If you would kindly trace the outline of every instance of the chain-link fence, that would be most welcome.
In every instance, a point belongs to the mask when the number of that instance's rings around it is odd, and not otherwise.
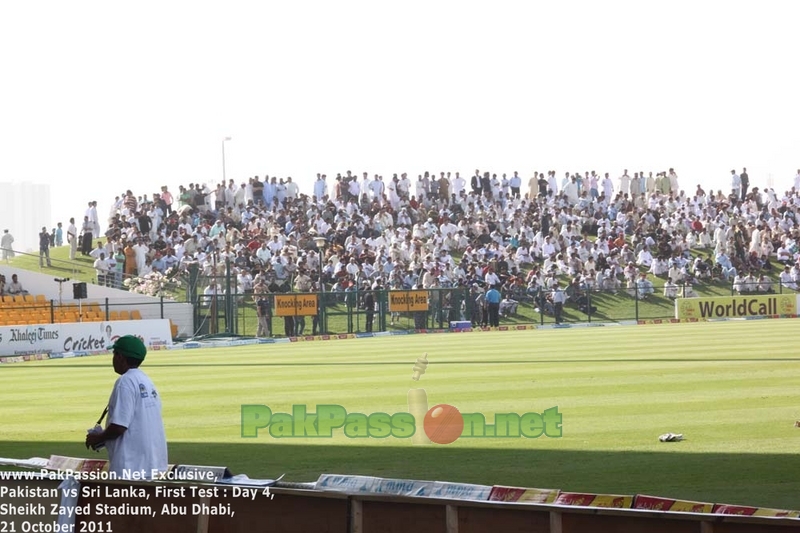
[[[289,292],[290,283],[285,283],[280,290],[257,295],[250,291],[238,292],[230,277],[205,278],[199,275],[191,285],[217,288],[194,296],[196,332],[200,335],[227,334],[249,336],[292,336],[474,327],[497,325],[502,326],[538,324],[613,322],[675,319],[675,299],[702,295],[708,297],[796,292],[778,284],[770,291],[755,283],[745,283],[736,287],[730,282],[699,284],[668,284],[632,283],[611,288],[598,288],[563,284],[560,289],[518,289],[500,291],[499,302],[487,304],[487,291],[478,285],[420,290],[358,290],[357,284],[344,291]]]

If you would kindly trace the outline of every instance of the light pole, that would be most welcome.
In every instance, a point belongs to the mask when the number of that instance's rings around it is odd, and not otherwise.
[[[226,184],[226,174],[225,151],[225,142],[231,140],[230,136],[226,137],[224,137],[222,141],[222,165],[223,179],[223,183]]]
[[[319,273],[319,279],[318,312],[316,316],[316,327],[312,328],[315,334],[321,334],[325,320],[323,315],[325,306],[325,302],[322,301],[324,291],[323,270],[324,251],[327,245],[327,239],[323,236],[317,236],[313,238],[318,251]]]
[[[324,292],[323,271],[323,265],[324,251],[326,247],[327,243],[327,239],[323,236],[318,236],[313,238],[318,251],[319,265],[319,287],[320,293]]]

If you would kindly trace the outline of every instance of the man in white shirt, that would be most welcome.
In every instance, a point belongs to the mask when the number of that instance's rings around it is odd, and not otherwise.
[[[317,180],[314,184],[314,197],[317,202],[320,202],[328,193],[328,187],[324,176],[318,174]]]
[[[108,420],[106,428],[102,430],[98,427],[87,435],[85,442],[86,446],[96,448],[103,443],[107,447],[109,456],[109,472],[113,472],[120,479],[144,478],[149,479],[168,469],[166,437],[162,417],[162,406],[160,397],[152,381],[139,367],[145,358],[147,349],[138,337],[127,335],[119,338],[112,346],[114,371],[121,376],[115,382],[108,404]]]
[[[664,297],[672,299],[676,299],[679,294],[679,289],[678,285],[673,282],[672,278],[668,278],[664,286]]]
[[[93,265],[96,271],[97,283],[98,285],[103,286],[107,286],[107,278],[109,270],[109,264],[104,252],[100,252],[99,257],[95,260]]]
[[[637,259],[637,265],[645,267],[648,269],[650,268],[654,259],[649,249],[646,245],[639,253]]]
[[[78,242],[78,231],[75,222],[74,218],[70,218],[70,223],[67,230],[67,240],[70,246],[69,257],[70,260],[74,260],[76,255]]]
[[[741,196],[741,177],[737,174],[735,170],[731,170],[731,195],[737,199]]]
[[[793,290],[797,290],[797,285],[790,272],[790,268],[787,264],[779,276],[780,284],[785,288]]]
[[[0,241],[0,245],[2,248],[2,259],[6,261],[14,257],[14,253],[13,248],[14,237],[10,234],[8,229],[5,229],[1,240]]]

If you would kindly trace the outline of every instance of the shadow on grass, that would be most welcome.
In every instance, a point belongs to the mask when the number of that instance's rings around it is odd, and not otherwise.
[[[314,481],[322,473],[353,474],[412,479],[506,485],[616,494],[645,494],[710,502],[794,509],[798,508],[800,457],[796,454],[730,454],[718,453],[692,454],[679,452],[680,443],[665,444],[664,452],[641,452],[474,448],[435,445],[417,446],[398,440],[396,445],[325,444],[322,439],[314,445],[275,441],[265,434],[255,439],[245,439],[236,443],[199,443],[169,442],[169,463],[226,466],[235,474],[244,473],[253,478],[274,478],[284,473],[287,481]],[[98,454],[88,452],[81,443],[0,441],[0,456],[13,458],[48,457],[52,454],[80,457],[106,458],[105,451]]]
[[[462,361],[456,360],[446,361],[437,361],[436,365],[517,365],[540,364],[565,364],[644,363],[660,363],[711,362],[726,363],[757,362],[793,362],[800,361],[800,357],[776,357],[772,358],[760,357],[706,357],[664,358],[653,357],[649,358],[555,359],[536,359],[502,360],[491,359]],[[213,363],[148,363],[147,368],[188,368],[245,367],[325,367],[402,366],[408,365],[407,361],[373,361],[365,360],[349,362],[310,362],[272,361],[239,363],[235,362]],[[60,364],[56,367],[43,365],[37,366],[26,366],[22,364],[10,365],[3,365],[3,370],[11,371],[15,369],[36,370],[43,372],[55,372],[68,368],[84,369],[89,368],[109,368],[110,363],[77,364],[69,363]]]

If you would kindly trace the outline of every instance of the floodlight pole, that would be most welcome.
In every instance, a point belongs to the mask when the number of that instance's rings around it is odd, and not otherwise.
[[[222,168],[223,180],[223,184],[226,184],[226,173],[225,150],[225,143],[226,141],[230,141],[232,139],[229,135],[228,137],[224,137],[222,141]]]

